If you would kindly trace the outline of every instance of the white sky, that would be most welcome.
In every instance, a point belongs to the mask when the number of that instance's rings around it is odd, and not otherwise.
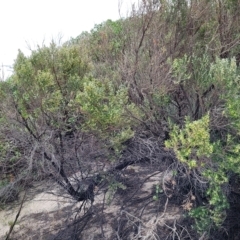
[[[108,19],[116,20],[120,18],[118,6],[119,6],[119,0],[0,0],[0,53],[0,69],[2,64],[7,65],[12,65],[20,48],[25,54],[29,54],[27,45],[30,45],[33,49],[37,44],[41,45],[44,39],[47,44],[52,38],[57,39],[59,35],[63,36],[63,41],[67,40],[71,37],[76,37],[83,31],[88,31],[94,27],[94,24],[98,24]],[[122,4],[121,11],[122,16],[126,15],[127,9],[134,0],[121,0]],[[5,70],[5,76],[7,73],[5,68]]]

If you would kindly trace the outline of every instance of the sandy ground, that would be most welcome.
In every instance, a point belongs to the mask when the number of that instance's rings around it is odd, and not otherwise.
[[[39,216],[43,217],[47,215],[51,216],[53,218],[57,218],[51,223],[56,224],[57,220],[58,222],[57,216],[61,211],[63,209],[74,204],[70,199],[58,195],[59,191],[56,189],[49,192],[45,190],[44,192],[36,194],[32,199],[28,199],[25,201],[16,225],[15,224],[14,230],[20,232],[22,228],[27,228],[32,229],[35,225],[32,217],[36,218]],[[9,206],[5,209],[0,212],[0,239],[5,239],[5,234],[9,231],[11,223],[13,223],[19,210],[21,201],[23,197],[22,193],[20,197],[18,203],[15,203]],[[47,225],[48,228],[51,228],[47,222],[43,222],[43,227]],[[41,239],[39,235],[37,239]],[[36,222],[39,224],[39,221]]]
[[[15,225],[14,230],[15,234],[12,235],[12,239],[37,240],[35,239],[44,240],[48,238],[46,237],[59,231],[62,227],[66,227],[66,221],[71,221],[74,217],[72,214],[74,209],[77,209],[81,203],[77,203],[60,193],[60,191],[56,185],[51,185],[51,189],[45,186],[36,193],[32,194],[32,198],[25,201],[16,225]],[[21,200],[23,196],[20,197],[18,204],[11,205],[0,212],[0,239],[5,239],[6,234],[9,230],[11,225],[14,221],[19,209]],[[180,218],[180,214],[179,209],[172,209],[170,212],[169,209],[164,209],[164,213],[158,215],[158,218],[154,218],[150,215],[146,215],[143,232],[147,235],[146,230],[154,229],[152,228],[157,223],[161,225],[166,221],[170,220],[173,221]],[[105,208],[104,209],[104,213],[109,216],[110,216],[103,228],[106,229],[105,233],[111,235],[111,229],[110,224],[113,216],[115,217],[121,214],[131,214],[127,212],[123,212],[117,202],[113,203]],[[152,175],[142,186],[143,195],[139,197],[144,197],[144,195],[150,193],[154,184],[158,184],[163,179],[170,176],[160,172]],[[89,232],[96,234],[99,230],[97,226],[92,225],[87,231],[84,239],[94,239],[90,237]],[[94,205],[97,206],[102,204],[104,197],[104,193],[99,192],[95,199]],[[134,169],[135,173],[140,169]],[[147,234],[151,234],[151,230],[150,232]],[[35,192],[36,188],[34,188]]]

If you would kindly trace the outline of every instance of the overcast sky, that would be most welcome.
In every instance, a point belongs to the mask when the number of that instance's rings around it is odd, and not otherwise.
[[[119,0],[4,0],[0,0],[0,6],[1,10],[0,15],[1,30],[0,39],[0,64],[8,65],[12,65],[17,55],[18,49],[20,49],[26,54],[28,54],[27,45],[30,45],[33,49],[37,44],[41,44],[44,39],[47,44],[52,38],[57,39],[59,35],[63,36],[63,41],[67,40],[71,37],[76,37],[83,31],[88,31],[94,27],[94,24],[98,24],[108,19],[116,20],[120,18],[118,6],[119,6]],[[121,14],[122,15],[126,14],[127,9],[134,0],[120,0],[122,3]]]

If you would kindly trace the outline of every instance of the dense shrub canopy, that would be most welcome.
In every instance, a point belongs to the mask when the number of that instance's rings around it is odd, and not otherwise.
[[[122,184],[116,184],[116,170],[120,171],[128,166],[147,158],[151,162],[156,159],[161,147],[168,156],[174,156],[174,176],[181,193],[187,198],[194,195],[196,200],[187,209],[187,216],[194,218],[197,234],[207,234],[224,226],[230,231],[230,226],[224,225],[232,206],[230,184],[239,182],[240,166],[240,100],[239,96],[240,84],[239,64],[240,60],[240,4],[238,0],[190,1],[180,0],[162,1],[142,1],[138,7],[133,8],[131,13],[127,18],[114,21],[109,20],[98,25],[89,33],[84,32],[74,39],[61,45],[57,45],[53,42],[48,46],[40,46],[27,58],[20,50],[14,65],[14,73],[7,81],[0,84],[0,110],[1,114],[0,149],[0,189],[14,182],[19,191],[25,185],[27,180],[47,178],[53,179],[78,201],[94,200],[94,188],[100,184],[107,175],[116,188],[125,188]],[[13,191],[0,197],[1,202],[10,200],[13,193]],[[69,178],[79,172],[81,173],[81,179],[76,174],[72,183]],[[90,179],[90,183],[83,185],[83,179]],[[140,146],[138,150],[134,149],[130,151],[130,146]],[[133,154],[135,162],[129,155]]]

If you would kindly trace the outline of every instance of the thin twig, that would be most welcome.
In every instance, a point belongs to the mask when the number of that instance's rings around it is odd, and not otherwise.
[[[25,200],[26,194],[26,189],[22,200],[21,203],[20,207],[13,223],[13,225],[12,223],[9,231],[5,239],[5,240],[9,240],[11,234],[14,228],[14,227],[16,224],[21,212],[23,205],[23,204]]]

